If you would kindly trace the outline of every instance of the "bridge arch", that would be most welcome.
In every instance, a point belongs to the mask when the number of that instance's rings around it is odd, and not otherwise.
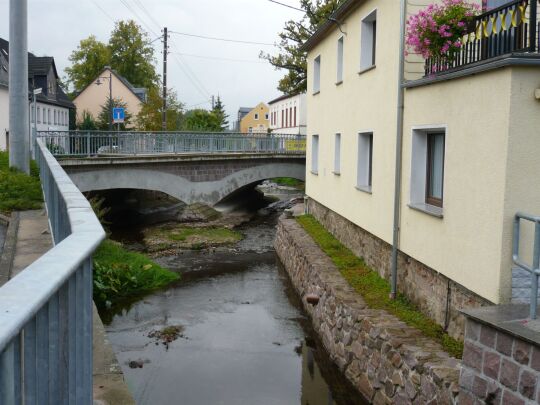
[[[119,167],[111,165],[107,167],[102,167],[98,170],[70,171],[69,166],[65,168],[75,185],[83,192],[116,189],[137,189],[162,192],[188,204],[199,202],[210,205],[214,205],[236,191],[252,184],[256,184],[267,179],[279,177],[291,177],[305,182],[305,160],[300,160],[268,162],[237,170],[221,178],[208,181],[194,181],[188,178],[189,176],[166,171],[155,170],[145,167]],[[193,167],[193,170],[205,171],[204,166]]]

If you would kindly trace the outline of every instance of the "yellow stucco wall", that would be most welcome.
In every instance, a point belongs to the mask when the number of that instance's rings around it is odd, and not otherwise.
[[[96,119],[109,96],[109,84],[108,79],[100,79],[101,85],[96,85],[97,77],[93,82],[82,91],[73,101],[77,108],[77,121],[81,120],[83,111],[88,110]],[[113,99],[118,98],[127,104],[127,110],[132,116],[131,123],[132,127],[136,117],[142,106],[140,99],[113,74],[112,77],[112,93]],[[99,77],[109,77],[109,70],[105,70]]]
[[[240,122],[240,132],[245,133],[250,132],[249,129],[251,127],[253,132],[267,132],[269,125],[269,121],[266,116],[269,112],[269,107],[264,103],[259,103],[256,107],[251,110]],[[258,114],[258,119],[255,119],[256,114]]]
[[[535,173],[540,173],[540,102],[534,99],[534,88],[540,88],[540,76],[538,68],[513,67],[500,69],[406,90],[404,119],[400,238],[400,250],[492,302],[499,303],[507,301],[510,296],[512,217],[519,210],[538,215],[540,211],[540,188],[533,186]],[[337,69],[336,57],[337,41],[342,35],[337,28],[308,53],[308,89],[307,93],[308,127],[306,194],[317,201],[388,243],[392,242],[396,124],[396,101],[399,25],[399,7],[390,0],[373,0],[364,3],[348,16],[343,27],[347,34],[344,39],[344,79],[341,85],[335,85]],[[414,210],[408,206],[411,200],[412,127],[431,127],[446,128],[443,219]],[[377,7],[377,51],[375,68],[359,74],[361,20]],[[358,132],[373,132],[373,181],[371,194],[357,190]],[[341,174],[334,175],[334,136],[337,132],[341,134]],[[313,95],[313,60],[321,55],[320,93]],[[318,174],[312,174],[312,135],[319,135],[319,153]],[[412,77],[420,75],[417,68]]]

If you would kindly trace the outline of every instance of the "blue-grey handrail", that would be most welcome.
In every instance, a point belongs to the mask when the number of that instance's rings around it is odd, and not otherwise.
[[[515,265],[525,270],[531,274],[530,314],[530,319],[536,319],[537,315],[538,293],[538,279],[540,275],[540,216],[533,216],[528,214],[517,212],[514,218],[513,241],[513,247],[512,258]],[[521,220],[533,222],[535,229],[534,236],[533,257],[532,266],[529,265],[522,260],[519,255],[520,235],[520,228]]]
[[[72,182],[47,148],[43,140],[38,139],[36,143],[36,153],[49,221],[55,246],[16,276],[0,288],[0,404],[52,404],[63,403],[92,404],[92,253],[105,236],[104,231],[87,200]]]

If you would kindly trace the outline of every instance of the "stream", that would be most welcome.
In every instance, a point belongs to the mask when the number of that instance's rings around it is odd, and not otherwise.
[[[127,382],[138,404],[229,405],[276,405],[281,404],[326,405],[365,404],[363,400],[329,359],[313,331],[296,294],[272,247],[278,214],[259,210],[252,220],[239,228],[246,238],[233,247],[199,251],[186,251],[176,256],[162,256],[154,260],[163,266],[182,274],[181,280],[160,291],[148,295],[138,301],[103,316],[110,321],[106,326],[107,334],[122,368]],[[172,325],[180,325],[182,333],[178,339],[166,344],[148,336],[151,332]],[[130,368],[136,362],[143,367]]]

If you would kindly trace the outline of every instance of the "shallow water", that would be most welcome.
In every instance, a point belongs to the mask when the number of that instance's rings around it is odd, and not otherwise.
[[[108,314],[112,321],[106,327],[108,336],[138,404],[229,405],[275,405],[282,404],[327,405],[365,404],[362,399],[330,361],[322,347],[317,341],[293,288],[272,247],[275,231],[276,215],[258,215],[253,221],[241,228],[246,238],[232,249],[192,252],[156,259],[159,263],[182,274],[182,279],[165,290],[149,295],[116,314]],[[149,333],[169,325],[183,326],[182,337],[166,346],[148,337]],[[129,367],[130,361],[141,361],[144,367],[134,369]]]

